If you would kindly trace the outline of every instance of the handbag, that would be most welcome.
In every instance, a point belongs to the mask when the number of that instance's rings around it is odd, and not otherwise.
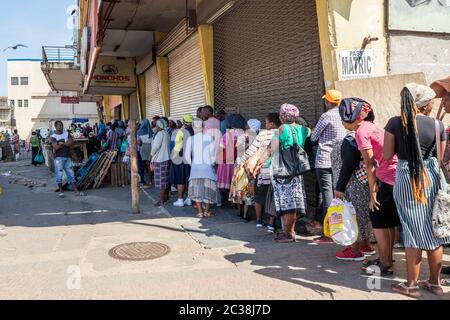
[[[128,140],[126,138],[122,141],[121,145],[120,150],[121,153],[125,153],[127,149],[129,144],[128,145]]]
[[[44,157],[41,150],[39,150],[37,155],[35,156],[34,161],[35,163],[39,164],[43,164],[45,161]]]
[[[286,149],[283,149],[280,144],[279,151],[274,153],[272,165],[273,167],[273,176],[276,178],[284,178],[295,177],[303,174],[311,170],[311,168],[307,153],[297,142],[297,139],[295,131],[292,126],[288,126],[291,128],[294,142],[293,145]]]
[[[369,182],[366,167],[364,160],[360,160],[360,162],[357,169],[355,170],[354,175],[357,181],[363,186],[368,186],[369,184]]]
[[[450,237],[450,195],[447,190],[445,190],[444,186],[448,181],[448,176],[444,169],[442,171],[442,163],[440,159],[441,149],[440,129],[439,122],[435,119],[436,133],[436,146],[438,162],[439,170],[439,174],[441,178],[439,181],[439,189],[434,202],[432,217],[432,226],[434,235],[438,238],[443,238]]]

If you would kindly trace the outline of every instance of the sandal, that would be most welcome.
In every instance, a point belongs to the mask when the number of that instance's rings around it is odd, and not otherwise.
[[[289,236],[285,235],[287,234],[281,233],[283,234],[280,234],[276,237],[274,239],[275,242],[280,243],[289,243],[296,242],[295,237]]]
[[[211,211],[207,211],[204,213],[204,217],[213,217],[216,215]]]
[[[373,265],[378,265],[380,261],[380,258],[375,258],[377,259],[371,260],[367,259],[362,262],[363,266],[367,267]],[[397,260],[392,260],[393,265],[396,261]]]
[[[437,296],[443,296],[444,294],[444,292],[441,286],[439,285],[431,284],[428,279],[423,281],[419,281],[418,283],[419,287],[423,289],[428,291]]]
[[[364,274],[371,275],[376,275],[379,271],[381,276],[392,276],[394,273],[390,266],[387,266],[383,265],[379,259],[375,259],[377,260],[371,261],[372,264],[365,266],[362,267],[362,271],[366,273]]]
[[[201,218],[200,219],[205,217],[206,216],[202,213],[198,213],[196,216],[197,218]]]
[[[65,196],[65,194],[61,192],[61,193],[58,194],[59,199],[60,198],[64,198]]]
[[[391,288],[392,291],[412,298],[418,299],[422,296],[419,289],[419,286],[411,287],[409,287],[406,285],[407,284],[402,282],[402,283],[392,285]]]

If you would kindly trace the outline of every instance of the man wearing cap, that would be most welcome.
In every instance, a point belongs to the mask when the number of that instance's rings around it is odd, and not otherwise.
[[[331,158],[331,153],[337,142],[343,140],[346,135],[346,131],[342,124],[338,108],[343,95],[337,90],[328,90],[323,97],[327,111],[320,118],[312,134],[311,139],[312,143],[318,143],[318,147],[315,164],[316,174],[320,192],[317,198],[316,215],[314,221],[309,225],[312,229],[321,230],[326,212],[333,198],[333,178]],[[314,240],[317,243],[325,243],[332,242],[332,240],[322,236]]]
[[[173,205],[178,207],[182,207],[186,205],[191,206],[191,199],[183,199],[189,183],[190,172],[191,170],[190,162],[184,160],[183,150],[189,137],[193,136],[194,132],[192,127],[193,117],[192,115],[184,115],[182,120],[183,124],[183,129],[178,130],[175,139],[175,145],[172,152],[171,158],[172,162],[169,175],[170,184],[177,187],[178,199]]]

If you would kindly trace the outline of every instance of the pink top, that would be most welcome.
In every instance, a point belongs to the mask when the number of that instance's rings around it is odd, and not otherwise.
[[[385,130],[379,125],[373,122],[363,121],[356,131],[356,136],[355,136],[359,151],[373,149],[374,158],[377,162],[376,177],[381,181],[392,186],[395,185],[396,171],[398,160],[396,154],[390,161],[384,161],[383,156],[384,136]]]
[[[215,129],[220,131],[220,122],[217,118],[213,117],[212,117],[205,121],[204,122],[204,126],[205,130]]]

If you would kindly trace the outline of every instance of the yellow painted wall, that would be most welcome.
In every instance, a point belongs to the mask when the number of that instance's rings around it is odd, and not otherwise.
[[[340,65],[339,54],[341,50],[357,49],[361,48],[364,38],[368,36],[380,38],[365,47],[374,50],[374,76],[382,76],[387,74],[387,42],[385,30],[385,1],[381,0],[316,0],[322,56],[324,71],[325,84],[328,89],[334,87],[333,81],[339,80],[339,69]]]

